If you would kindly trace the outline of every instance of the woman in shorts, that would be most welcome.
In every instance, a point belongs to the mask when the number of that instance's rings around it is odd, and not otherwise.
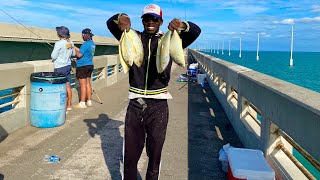
[[[92,106],[92,95],[91,76],[94,68],[93,65],[93,58],[95,51],[95,44],[92,39],[93,35],[90,29],[88,28],[87,28],[82,31],[82,37],[85,42],[81,45],[80,49],[76,47],[75,47],[77,59],[76,64],[76,76],[79,82],[80,86],[80,103],[76,105],[75,104],[75,108],[85,108],[88,106]]]

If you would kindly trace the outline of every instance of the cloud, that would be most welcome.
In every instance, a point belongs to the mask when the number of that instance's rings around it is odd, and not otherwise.
[[[10,1],[6,0],[0,0],[0,3],[2,7],[7,7],[5,6],[10,7],[14,7],[23,6],[30,5],[31,3],[31,2],[23,0],[8,0]]]
[[[276,37],[280,38],[284,38],[285,37],[286,38],[292,36],[290,35],[277,35]]]
[[[237,1],[239,0],[232,0],[230,1],[219,1],[215,3],[214,7],[216,7],[216,9],[231,10],[233,10],[235,14],[237,14],[240,16],[249,16],[261,13],[267,11],[269,8],[263,5],[265,5],[262,0],[260,3],[255,1],[249,0]],[[213,3],[211,0],[210,3],[211,1],[213,5]],[[210,5],[209,7],[211,7]]]
[[[318,17],[314,17],[312,18],[308,17],[293,19],[286,19],[279,21],[273,21],[274,24],[278,24],[291,25],[298,23],[307,23],[320,22],[320,16]]]
[[[272,30],[277,28],[277,26],[273,25],[271,26],[266,26],[266,29],[268,29]]]
[[[271,35],[266,33],[267,32],[261,32],[259,33],[260,37],[271,37]]]
[[[58,10],[69,11],[70,13],[74,12],[75,13],[79,16],[86,16],[90,17],[99,16],[110,16],[114,14],[109,11],[102,10],[97,8],[81,7],[79,7],[75,8],[74,6],[70,6],[57,4],[51,3],[41,3],[40,6],[44,8]]]
[[[188,2],[188,0],[164,0],[167,2],[177,2],[181,3]],[[157,2],[164,1],[162,0],[154,0]]]
[[[308,17],[302,18],[295,20],[298,22],[306,23],[315,22],[320,22],[320,15],[319,17],[310,18]]]
[[[265,32],[260,32],[260,34],[259,32],[260,36],[264,36],[268,34]]]
[[[71,6],[68,6],[59,4],[49,3],[40,3],[40,6],[43,8],[49,9],[60,10],[65,10],[63,11],[69,10],[74,11],[72,10],[78,9]]]
[[[274,24],[278,24],[291,25],[295,23],[295,20],[290,18],[291,19],[286,19],[279,21],[273,21]]]
[[[230,10],[234,12],[236,14],[240,16],[248,16],[258,14],[266,11],[270,8],[263,5],[267,4],[262,1],[257,2],[253,0],[227,0],[229,1],[221,0],[214,0],[216,1],[210,0],[199,0],[195,1],[189,0],[156,0],[156,2],[176,2],[183,3],[189,6],[191,6],[190,5],[194,7],[195,12],[200,12],[216,10],[222,10],[222,11],[226,10]],[[179,7],[175,7],[176,10]]]
[[[236,32],[224,32],[219,34],[223,35],[236,35],[238,33]]]
[[[57,18],[58,17],[53,14],[47,14],[35,11],[34,12],[21,9],[9,9],[9,15],[14,17],[14,19],[13,19],[8,16],[6,16],[8,24],[9,23],[18,23],[14,20],[16,20],[24,24],[24,25],[41,27],[48,28],[52,28],[54,27],[52,23],[56,21],[57,22],[61,21],[61,19]],[[41,26],[38,25],[41,24]],[[30,18],[25,18],[28,17]]]
[[[246,16],[252,15],[264,12],[264,11],[268,10],[268,8],[257,6],[252,5],[248,5],[246,6],[234,7],[234,9],[239,15]]]
[[[245,32],[220,32],[222,33],[218,33],[216,34],[223,35],[230,35],[234,36],[247,35],[247,33]]]
[[[320,6],[318,5],[313,5],[312,8],[311,12],[320,12]]]

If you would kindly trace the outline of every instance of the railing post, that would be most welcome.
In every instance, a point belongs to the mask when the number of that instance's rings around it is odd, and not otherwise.
[[[31,85],[30,81],[28,82],[27,82],[25,86],[20,90],[20,94],[21,93],[17,98],[19,98],[20,102],[18,103],[17,108],[26,108],[25,121],[25,126],[29,124],[30,124],[30,113],[31,91]]]
[[[272,133],[274,132],[271,132],[271,121],[267,118],[266,117],[262,111],[261,118],[261,129],[260,144],[260,148],[264,153],[265,156],[269,155],[272,151],[270,147],[276,140],[279,137],[277,137],[273,134]],[[275,127],[272,128],[275,129]],[[275,131],[274,129],[273,131]]]

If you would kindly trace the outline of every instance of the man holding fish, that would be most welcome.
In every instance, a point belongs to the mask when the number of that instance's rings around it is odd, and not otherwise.
[[[124,164],[123,173],[124,180],[137,179],[137,165],[146,141],[146,148],[149,159],[148,167],[146,177],[147,180],[154,179],[158,179],[160,171],[161,153],[165,139],[169,113],[167,100],[172,98],[166,87],[167,87],[170,80],[171,65],[173,61],[179,65],[185,67],[185,62],[183,54],[183,49],[190,45],[200,34],[201,30],[196,24],[187,21],[183,22],[176,18],[171,21],[168,26],[169,31],[165,35],[158,30],[163,23],[162,10],[158,5],[150,4],[144,8],[141,16],[144,29],[143,33],[132,29],[130,18],[127,14],[121,13],[114,15],[107,21],[107,25],[111,33],[120,41],[119,46],[119,53],[121,64],[125,72],[129,72],[129,102],[125,122],[125,127],[123,163]]]

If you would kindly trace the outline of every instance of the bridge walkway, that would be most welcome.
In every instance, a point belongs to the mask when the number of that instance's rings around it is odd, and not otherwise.
[[[67,180],[86,179],[121,179],[122,161],[122,143],[124,131],[124,122],[128,98],[128,79],[124,79],[118,83],[103,89],[96,91],[103,104],[99,104],[97,98],[94,93],[94,106],[86,109],[73,109],[67,116],[65,124],[57,128],[44,129],[27,126],[16,131],[0,142],[0,179],[10,180],[31,179],[39,180],[48,179],[63,179]],[[189,179],[227,179],[226,174],[222,172],[218,158],[218,153],[224,144],[229,143],[237,148],[242,146],[228,119],[216,98],[208,86],[202,87],[192,82],[175,82],[176,76],[185,73],[184,68],[176,67],[172,73],[169,91],[174,98],[168,101],[170,111],[168,128],[166,141],[163,150],[161,172],[160,179],[166,180]],[[138,165],[140,179],[144,179],[147,165],[147,157],[144,149]],[[43,160],[45,155],[56,155],[62,158],[60,163],[48,163]]]

